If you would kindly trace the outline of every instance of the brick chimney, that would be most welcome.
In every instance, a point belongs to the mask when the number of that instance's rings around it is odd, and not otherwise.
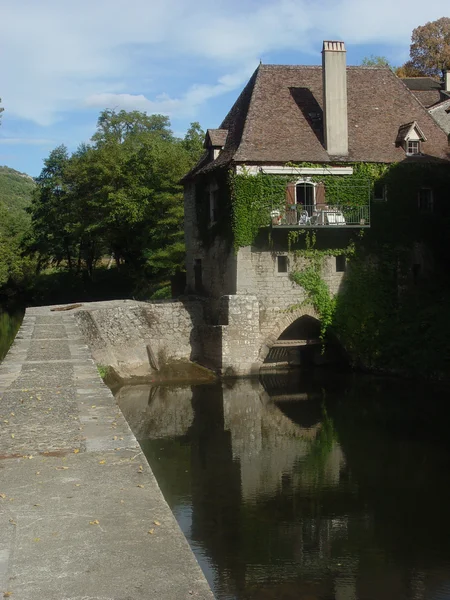
[[[333,156],[348,156],[348,132],[347,99],[346,56],[345,43],[338,41],[324,41],[322,54],[323,93],[324,111],[324,137],[325,147],[328,153]]]

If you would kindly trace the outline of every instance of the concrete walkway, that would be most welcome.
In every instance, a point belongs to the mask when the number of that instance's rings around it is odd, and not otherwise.
[[[213,595],[183,535],[180,530],[134,437],[108,388],[103,384],[71,313],[51,312],[48,307],[27,309],[23,324],[9,353],[0,366],[0,595],[15,600],[154,600],[213,599]]]

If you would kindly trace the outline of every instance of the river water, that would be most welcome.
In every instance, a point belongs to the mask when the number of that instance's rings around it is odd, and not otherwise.
[[[447,392],[401,381],[319,370],[287,376],[269,375],[257,380],[242,380],[211,385],[164,387],[137,386],[121,388],[116,397],[147,457],[162,490],[192,548],[218,600],[450,600],[450,442],[448,437],[449,409]]]
[[[8,351],[11,344],[19,328],[23,318],[24,311],[21,309],[8,309],[0,307],[0,363]]]

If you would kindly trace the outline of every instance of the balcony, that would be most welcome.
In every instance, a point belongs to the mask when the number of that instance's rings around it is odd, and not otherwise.
[[[272,227],[283,228],[370,228],[370,204],[357,206],[343,205],[307,204],[288,204],[271,210],[270,215]]]

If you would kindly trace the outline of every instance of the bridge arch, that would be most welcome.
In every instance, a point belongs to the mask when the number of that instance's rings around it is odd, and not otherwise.
[[[272,325],[269,333],[265,338],[259,350],[259,361],[264,362],[270,350],[274,344],[287,329],[297,321],[303,317],[309,317],[320,322],[320,318],[316,310],[312,306],[306,305],[292,311],[281,313]]]

